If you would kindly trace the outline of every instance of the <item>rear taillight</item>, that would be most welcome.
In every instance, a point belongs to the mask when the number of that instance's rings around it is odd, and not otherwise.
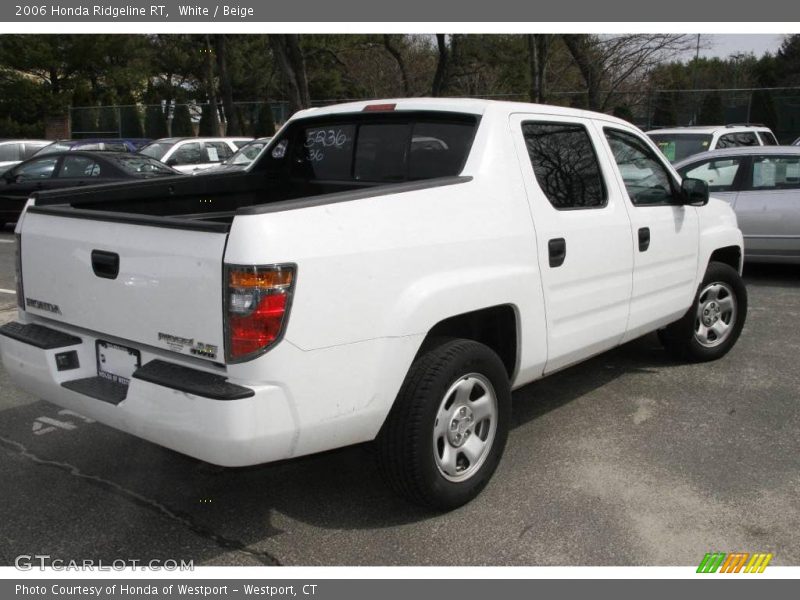
[[[15,274],[16,292],[17,304],[23,311],[25,306],[24,296],[24,292],[22,275],[21,242],[21,233],[15,233]]]
[[[226,294],[226,353],[228,362],[240,362],[251,359],[263,353],[281,339],[285,329],[295,281],[296,268],[292,265],[254,266],[225,265]]]

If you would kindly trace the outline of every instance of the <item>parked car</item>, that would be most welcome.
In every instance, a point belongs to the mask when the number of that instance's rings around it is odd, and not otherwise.
[[[647,134],[671,162],[675,162],[701,152],[731,147],[746,146],[758,146],[779,145],[777,140],[769,128],[761,125],[722,125],[720,126],[709,126],[666,128],[648,131]]]
[[[268,144],[272,137],[263,137],[251,141],[243,145],[231,156],[225,160],[204,170],[196,171],[195,174],[206,174],[223,170],[231,171],[238,170],[243,170],[249,166],[258,156],[266,145]]]
[[[414,502],[449,510],[470,500],[487,484],[501,457],[511,424],[511,390],[657,329],[669,352],[694,362],[722,358],[735,344],[745,320],[748,298],[740,277],[742,237],[729,204],[709,198],[705,182],[680,178],[652,142],[636,127],[611,116],[561,107],[476,100],[414,98],[343,105],[297,112],[249,169],[91,190],[63,190],[38,193],[18,224],[19,320],[0,327],[0,353],[7,373],[18,386],[87,417],[216,465],[242,466],[290,458],[372,440],[388,484]],[[635,179],[622,175],[627,164],[637,167]]]
[[[745,260],[752,262],[800,263],[800,146],[773,146],[768,147],[734,148],[719,150],[694,156],[675,164],[675,168],[681,176],[701,179],[707,182],[711,193],[716,197],[727,201],[733,208],[744,236],[745,250]]]
[[[40,149],[52,143],[51,141],[45,140],[15,139],[0,140],[0,175],[13,166],[31,157]]]
[[[89,138],[91,139],[60,140],[52,143],[40,149],[34,156],[40,156],[60,152],[81,150],[90,151],[104,151],[127,152],[131,153],[136,152],[150,141],[149,139],[139,138]]]
[[[184,173],[189,173],[209,168],[220,163],[229,158],[240,148],[236,144],[243,144],[252,141],[252,138],[232,138],[210,137],[208,138],[164,138],[151,142],[138,151],[142,154],[158,160]]]
[[[144,179],[166,175],[181,175],[180,173],[156,160],[134,154],[127,154],[112,152],[63,151],[34,157],[6,171],[0,181],[0,226],[16,221],[29,196],[34,192],[126,180]]]

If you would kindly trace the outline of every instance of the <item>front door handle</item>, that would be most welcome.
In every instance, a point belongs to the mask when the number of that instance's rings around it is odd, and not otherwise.
[[[647,227],[643,227],[638,230],[638,235],[639,251],[642,252],[647,251],[649,247],[651,238],[650,233],[650,229]]]
[[[566,255],[566,242],[564,238],[555,238],[548,241],[549,260],[549,266],[553,268],[561,266],[564,262]]]

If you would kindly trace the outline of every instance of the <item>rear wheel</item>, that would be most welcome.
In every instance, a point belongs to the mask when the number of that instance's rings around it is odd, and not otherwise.
[[[744,325],[747,309],[747,296],[746,289],[738,272],[727,264],[712,262],[709,266],[694,301],[693,305],[683,318],[659,332],[659,337],[666,349],[678,357],[696,362],[715,360],[725,355],[735,344]]]
[[[494,472],[502,454],[507,438],[510,415],[510,386],[504,365],[497,355],[486,346],[470,340],[445,340],[424,352],[413,364],[377,440],[379,462],[383,476],[393,490],[413,502],[443,510],[449,510],[465,504],[479,494]]]

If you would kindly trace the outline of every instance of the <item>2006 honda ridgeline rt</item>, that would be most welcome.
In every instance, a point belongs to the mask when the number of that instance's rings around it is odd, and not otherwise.
[[[732,348],[744,324],[748,298],[741,280],[742,237],[728,204],[711,199],[703,182],[679,178],[651,141],[634,126],[610,116],[557,107],[476,100],[409,99],[340,105],[298,112],[282,129],[247,171],[40,193],[30,202],[17,228],[19,321],[2,327],[2,360],[13,381],[29,392],[111,426],[211,463],[228,466],[254,465],[375,439],[382,471],[391,486],[411,500],[448,510],[475,497],[494,473],[507,439],[512,389],[656,329],[667,349],[691,361],[717,360]]]

